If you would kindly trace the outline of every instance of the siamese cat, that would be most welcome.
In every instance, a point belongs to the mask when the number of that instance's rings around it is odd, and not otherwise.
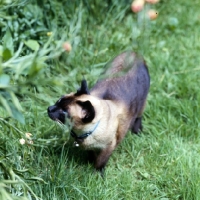
[[[128,131],[129,130],[133,133],[137,133],[142,130],[142,116],[145,106],[150,85],[150,78],[148,69],[143,59],[133,52],[124,52],[117,56],[108,64],[104,74],[104,78],[100,79],[89,91],[86,80],[82,80],[80,88],[76,92],[65,95],[59,99],[56,103],[48,108],[48,114],[51,119],[64,124],[67,118],[71,121],[72,125],[71,135],[74,139],[77,146],[80,146],[89,151],[90,157],[93,162],[96,169],[102,172],[106,165],[113,151],[122,140]]]

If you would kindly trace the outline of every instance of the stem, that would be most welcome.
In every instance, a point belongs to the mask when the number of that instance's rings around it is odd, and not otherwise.
[[[22,135],[24,136],[24,133],[15,127],[11,124],[6,121],[2,118],[0,118],[0,122],[1,121],[7,125],[11,127],[21,134]]]

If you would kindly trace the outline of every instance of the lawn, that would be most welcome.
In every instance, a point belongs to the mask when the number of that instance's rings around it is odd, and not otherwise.
[[[131,11],[131,1],[98,1],[87,0],[81,1],[60,0],[27,1],[29,0],[13,1],[0,1],[0,135],[0,200],[7,200],[86,200],[186,200],[200,200],[200,114],[199,110],[200,94],[199,90],[200,82],[200,0],[162,0],[154,5],[146,4],[145,9],[156,9],[159,13],[157,18],[151,21],[145,18],[145,10],[136,14]],[[137,135],[128,133],[126,137],[114,152],[107,165],[103,179],[87,161],[85,152],[78,148],[73,146],[73,140],[69,135],[69,127],[60,125],[47,118],[47,107],[53,104],[60,96],[77,90],[83,77],[88,81],[90,88],[96,82],[105,64],[115,56],[126,50],[133,50],[144,56],[149,69],[151,80],[151,85],[143,120],[144,131]],[[65,42],[71,43],[72,51],[67,51],[62,47]]]

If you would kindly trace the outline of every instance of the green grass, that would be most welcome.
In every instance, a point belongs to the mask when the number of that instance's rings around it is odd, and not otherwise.
[[[159,10],[159,17],[154,21],[143,23],[138,20],[138,15],[132,13],[130,9],[131,1],[97,1],[87,0],[82,2],[52,0],[29,4],[25,1],[18,7],[19,3],[12,6],[6,5],[0,9],[2,18],[0,34],[2,38],[0,52],[1,57],[0,66],[0,74],[6,74],[0,82],[0,199],[5,200],[13,199],[74,200],[78,199],[99,200],[111,199],[116,200],[200,200],[200,118],[199,109],[200,95],[199,91],[200,81],[200,35],[200,16],[199,12],[200,4],[199,0],[188,1],[184,0],[166,0],[150,7]],[[125,50],[134,50],[143,55],[148,65],[151,78],[151,87],[143,120],[144,131],[139,135],[133,135],[129,133],[110,158],[106,170],[104,180],[87,162],[85,153],[78,148],[73,147],[73,141],[69,137],[68,127],[61,127],[49,119],[46,112],[47,107],[52,104],[63,94],[76,90],[84,75],[91,87],[96,82],[104,64],[116,55]],[[19,139],[24,138],[27,131],[32,134],[33,145],[20,145]],[[8,63],[18,50],[21,41],[29,41],[34,40],[34,44],[25,44],[14,62]],[[68,53],[62,50],[62,41],[70,41],[72,45],[72,51]],[[15,8],[19,8],[17,14],[22,18],[8,18],[14,15]],[[53,35],[50,39],[45,33],[53,31]],[[31,26],[26,20],[32,20]],[[9,107],[15,111],[9,113]],[[11,82],[7,83],[8,75]],[[19,122],[25,120],[24,124]]]

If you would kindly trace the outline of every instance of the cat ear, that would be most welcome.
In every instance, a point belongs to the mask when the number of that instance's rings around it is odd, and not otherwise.
[[[75,94],[75,96],[78,96],[84,94],[89,94],[89,91],[86,80],[83,79],[81,82],[81,86],[77,91]]]
[[[81,118],[83,123],[88,123],[92,121],[94,119],[95,115],[95,111],[93,106],[90,101],[86,100],[88,101],[81,102],[83,101],[77,101],[76,103],[81,106],[82,110],[82,118]]]

